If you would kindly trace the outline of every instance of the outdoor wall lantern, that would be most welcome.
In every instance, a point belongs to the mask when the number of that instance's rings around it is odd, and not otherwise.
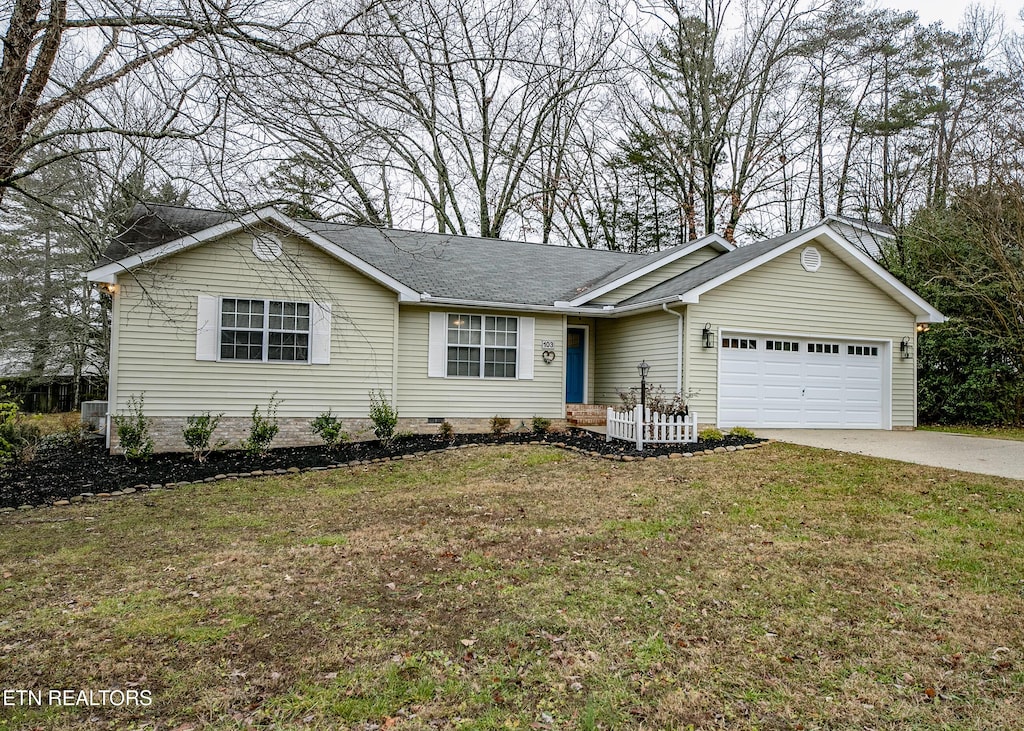
[[[910,340],[910,336],[905,336],[900,343],[900,354],[902,359],[911,359],[913,356],[913,349]]]
[[[641,403],[642,411],[646,414],[646,378],[651,366],[643,360],[636,366],[641,379]]]
[[[707,349],[714,347],[714,336],[713,336],[711,323],[706,323],[702,330],[702,339],[703,347]]]

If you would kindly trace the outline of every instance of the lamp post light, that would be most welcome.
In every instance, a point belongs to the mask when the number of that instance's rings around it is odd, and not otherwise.
[[[646,378],[651,366],[643,360],[636,366],[641,379],[641,405],[644,418],[646,418]]]

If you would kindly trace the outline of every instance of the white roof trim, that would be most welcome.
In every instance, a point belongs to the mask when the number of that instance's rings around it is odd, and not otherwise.
[[[482,309],[542,312],[557,314],[568,314],[593,316],[600,313],[594,313],[574,307],[569,306],[563,302],[557,302],[553,305],[546,305],[515,303],[508,303],[439,297],[435,297],[425,294],[416,304],[427,305],[467,307]]]
[[[948,319],[896,278],[873,259],[826,224],[820,224],[806,231],[799,236],[773,249],[758,257],[680,295],[680,301],[696,305],[701,295],[794,249],[816,239],[842,251],[860,265],[860,273],[915,315],[918,323],[943,323]]]
[[[649,264],[568,301],[568,305],[577,306],[587,303],[598,297],[621,287],[668,264],[676,261],[707,246],[712,246],[721,251],[726,252],[736,249],[735,245],[716,233],[712,233],[704,236],[667,256],[657,259]]]
[[[417,302],[420,298],[419,294],[399,281],[282,213],[273,207],[265,207],[232,220],[199,231],[89,271],[86,276],[89,281],[114,283],[119,273],[127,272],[143,265],[245,229],[260,223],[274,223],[303,238],[330,255],[340,260],[376,282],[398,293],[402,302]]]

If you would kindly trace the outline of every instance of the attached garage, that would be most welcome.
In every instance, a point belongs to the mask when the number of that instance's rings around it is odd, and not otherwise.
[[[891,361],[888,341],[846,339],[826,336],[795,336],[778,334],[724,333],[720,336],[719,361],[719,426],[726,428],[736,426],[768,428],[853,428],[876,429],[890,428],[888,407]]]

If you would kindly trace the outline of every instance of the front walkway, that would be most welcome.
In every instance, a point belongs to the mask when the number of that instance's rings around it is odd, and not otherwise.
[[[757,429],[757,436],[792,443],[944,468],[1024,480],[1024,442],[926,431],[833,430],[779,429]]]

